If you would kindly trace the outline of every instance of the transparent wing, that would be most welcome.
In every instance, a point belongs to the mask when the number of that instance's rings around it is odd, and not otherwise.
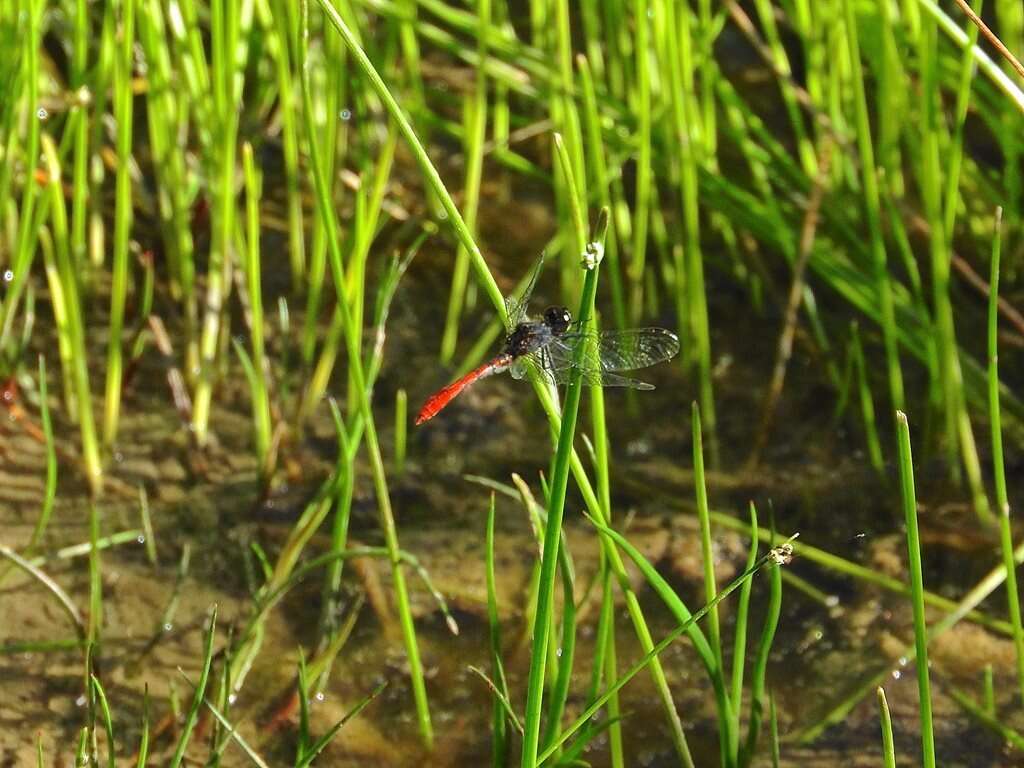
[[[513,330],[525,317],[530,298],[544,263],[544,255],[542,254],[536,264],[523,291],[517,296],[509,296],[505,298],[505,305],[509,321],[508,330]]]
[[[542,355],[543,349],[516,358],[510,367],[510,373],[514,379],[522,380],[529,378],[529,373],[532,370],[552,384],[557,384],[559,383],[550,367],[546,366]]]
[[[653,328],[598,332],[582,330],[569,332],[558,337],[546,348],[553,368],[558,369],[575,367],[574,357],[579,346],[583,345],[582,356],[577,367],[605,372],[627,371],[648,367],[673,358],[678,352],[680,347],[678,336],[664,328]]]
[[[539,375],[554,385],[568,384],[575,370],[572,365],[556,367],[556,355],[555,342],[519,358],[511,366],[511,372],[514,378],[522,379],[527,378],[531,369],[536,371]],[[644,390],[654,389],[653,385],[596,368],[584,365],[578,369],[583,383],[589,386],[622,387]]]

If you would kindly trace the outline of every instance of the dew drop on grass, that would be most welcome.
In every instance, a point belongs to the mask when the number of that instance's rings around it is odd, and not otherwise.
[[[237,696],[235,693],[231,693],[228,697],[228,701],[229,705],[234,705],[237,700]]]
[[[14,273],[11,269],[6,269],[3,274],[3,278],[5,282],[11,282],[14,278]]]
[[[144,535],[139,534],[136,539],[139,544],[144,544],[146,540]]]
[[[38,119],[42,120],[46,120],[49,116],[48,112],[45,108],[41,107],[37,110],[37,115]]]
[[[902,674],[900,670],[893,670],[892,672],[892,676],[894,680],[898,680],[900,679]]]
[[[86,703],[86,697],[83,693],[76,698],[75,703],[76,707],[83,707]]]
[[[351,116],[351,111],[346,108],[339,111],[339,117],[342,121],[346,121],[350,120]]]
[[[326,697],[324,693],[322,691],[318,691],[315,695],[315,697],[314,697],[317,702],[321,702],[325,701]]]
[[[173,626],[170,622],[163,624],[163,628],[164,632],[169,632],[172,630]]]

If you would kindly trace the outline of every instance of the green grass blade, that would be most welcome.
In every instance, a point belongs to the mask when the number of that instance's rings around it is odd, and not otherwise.
[[[344,725],[359,714],[376,698],[381,694],[387,685],[387,681],[380,683],[376,689],[362,699],[321,737],[309,747],[305,758],[296,764],[296,768],[307,768],[337,734]]]
[[[1018,692],[1024,702],[1024,636],[1014,558],[1012,533],[1003,448],[998,367],[998,306],[1000,271],[1002,209],[998,209],[995,218],[996,225],[992,248],[989,290],[988,323],[988,358],[989,411],[991,426],[992,456],[996,503],[1002,557],[1006,573],[1006,588],[1009,620],[1012,628],[1016,660]]]
[[[550,757],[562,744],[582,727],[588,723],[594,715],[607,701],[612,692],[619,690],[673,642],[691,629],[707,612],[741,585],[744,581],[753,577],[761,568],[770,563],[777,568],[789,561],[792,551],[790,541],[763,556],[752,569],[746,571],[723,589],[718,592],[713,603],[706,605],[679,625],[620,677],[567,728],[563,730],[556,740],[538,759],[541,764]]]
[[[547,524],[545,530],[536,614],[532,632],[533,647],[527,691],[527,702],[521,763],[526,768],[533,768],[537,763],[547,647],[552,621],[555,571],[561,539],[562,523],[569,470],[569,460],[582,390],[580,374],[577,370],[570,381],[566,394],[552,474]],[[584,284],[578,321],[585,325],[592,312],[597,284],[597,269],[595,265],[585,271]]]
[[[507,688],[502,657],[500,624],[497,600],[494,547],[495,499],[493,491],[490,496],[485,539],[485,566],[486,578],[488,630],[492,671],[493,678],[498,686],[496,690],[507,698]],[[497,694],[492,707],[492,767],[503,768],[508,764],[509,745],[505,712]]]
[[[913,611],[916,654],[915,664],[918,676],[920,720],[923,762],[925,768],[935,768],[935,755],[927,649],[928,635],[924,609],[921,554],[917,520],[917,508],[909,428],[906,415],[902,412],[897,412],[897,424],[899,455],[899,466],[903,508],[906,527]]]
[[[116,142],[118,161],[115,183],[115,204],[111,299],[110,309],[103,434],[104,444],[109,448],[115,442],[119,423],[123,378],[123,328],[128,285],[129,240],[133,216],[133,205],[130,173],[132,160],[133,110],[132,76],[135,39],[135,0],[120,0],[120,16],[119,55],[115,58],[114,95],[117,130]]]
[[[884,764],[885,768],[896,768],[896,764],[893,731],[890,713],[883,687],[877,687],[877,697],[881,724],[882,740],[882,748]]]
[[[109,768],[116,768],[114,734],[112,716],[105,692],[98,678],[92,673],[90,680],[93,690],[100,707],[100,711],[103,717],[104,726],[107,737],[107,748],[108,764]]]

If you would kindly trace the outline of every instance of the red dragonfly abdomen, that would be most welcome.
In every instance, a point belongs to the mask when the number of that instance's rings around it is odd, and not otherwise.
[[[415,420],[415,424],[418,425],[432,418],[463,390],[477,380],[502,371],[509,367],[513,358],[507,354],[502,354],[480,366],[459,379],[438,391],[428,398]]]

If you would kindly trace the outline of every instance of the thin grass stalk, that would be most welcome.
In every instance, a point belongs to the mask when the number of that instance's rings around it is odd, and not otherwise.
[[[663,10],[666,39],[666,56],[672,113],[673,139],[679,147],[678,187],[684,234],[683,248],[674,247],[676,279],[676,303],[680,328],[689,329],[683,336],[691,339],[695,348],[693,358],[697,362],[701,410],[707,426],[709,451],[712,466],[718,466],[718,454],[711,368],[710,336],[700,235],[698,164],[702,158],[705,141],[714,142],[698,123],[700,111],[693,85],[694,72],[693,43],[690,37],[690,11],[687,6],[678,6],[682,19],[677,21],[677,3],[663,2],[657,6]],[[708,99],[707,86],[714,78],[706,70],[702,85],[702,95]],[[714,114],[705,101],[703,118],[712,122],[713,132]],[[714,68],[713,60],[709,58],[704,62],[705,70]],[[709,34],[704,24],[702,3],[702,28]]]
[[[690,623],[687,634],[707,672],[714,690],[720,734],[721,752],[725,766],[735,765],[738,743],[738,735],[731,732],[733,717],[733,705],[730,700],[723,668],[718,665],[715,652],[699,626]],[[686,623],[693,615],[676,592],[639,551],[619,533],[595,520],[595,524],[602,535],[607,537],[627,554],[679,623]],[[625,585],[622,576],[618,576],[620,584]]]
[[[968,46],[963,51],[961,59],[953,128],[953,133],[944,151],[944,161],[947,169],[943,211],[946,242],[953,243],[955,221],[960,200],[959,187],[964,150],[963,141],[964,128],[971,95],[971,84],[975,68],[971,51],[977,43],[979,31],[976,25],[967,23]],[[974,0],[972,8],[976,14],[980,14],[983,6],[982,0]],[[1007,155],[1006,163],[1015,162]]]
[[[304,83],[309,80],[312,106],[309,117],[304,115],[306,130],[315,132],[323,149],[324,175],[329,181],[329,190],[334,201],[336,163],[338,158],[338,124],[339,92],[342,82],[339,58],[343,57],[343,50],[334,36],[323,40],[323,60],[317,70],[301,74]],[[312,363],[315,354],[323,292],[323,285],[326,275],[326,235],[323,221],[314,219],[302,349],[303,361],[308,365]],[[312,81],[315,74],[322,78],[312,88]],[[325,116],[323,125],[318,124],[317,119],[321,115]],[[299,65],[309,68],[303,61]]]
[[[593,676],[592,697],[596,697],[601,679],[614,680],[617,676],[617,666],[615,632],[614,581],[609,558],[602,547],[600,557],[599,578],[602,591],[601,614],[593,660]],[[609,440],[607,430],[604,391],[601,387],[589,387],[594,457],[595,478],[599,502],[604,514],[603,519],[610,523],[612,519],[610,481]],[[610,762],[614,768],[621,768],[624,764],[619,698],[616,692],[609,698],[607,708],[610,724],[608,729]],[[591,318],[590,329],[598,331],[598,317],[595,311]],[[581,71],[586,67],[586,60],[579,56]],[[602,218],[607,221],[607,205],[601,211]],[[608,228],[609,237],[612,231]]]
[[[574,97],[573,54],[572,30],[570,24],[568,0],[550,0],[549,11],[554,22],[551,54],[557,71],[557,87],[553,90],[549,108],[555,131],[561,138],[564,147],[553,147],[555,154],[554,183],[559,222],[565,243],[571,246],[562,249],[561,270],[562,297],[572,307],[579,302],[580,282],[575,260],[587,245],[586,211],[588,202],[587,175],[579,115]],[[572,183],[563,170],[564,161],[558,155],[564,151],[572,174]],[[585,219],[581,227],[578,218]]]
[[[359,350],[360,329],[353,325],[347,296],[337,227],[326,180],[323,176],[317,141],[313,135],[307,134],[315,183],[318,214],[327,227],[330,266],[337,294],[338,308],[343,324],[350,374],[364,420],[365,438],[377,498],[380,521],[390,559],[395,595],[408,663],[420,734],[428,749],[433,743],[433,733],[422,668],[404,575],[400,564],[398,541],[386,478]],[[351,54],[360,64],[371,81],[376,77],[384,94],[393,99],[348,28],[334,9],[323,0],[318,0],[327,17],[342,36]],[[305,55],[302,55],[303,78],[305,78]],[[308,101],[308,87],[303,100]]]
[[[564,534],[558,553],[558,563],[563,597],[560,638],[556,639],[552,630],[550,648],[552,652],[550,662],[555,670],[550,693],[544,729],[539,743],[542,750],[556,736],[560,728],[569,694],[575,656],[576,634],[576,615],[574,569]]]
[[[53,509],[56,493],[58,465],[48,398],[47,375],[45,357],[40,354],[38,360],[40,419],[46,446],[46,472],[44,494],[41,502],[39,515],[28,542],[22,550],[22,556],[29,557],[46,531]]]
[[[245,142],[243,146],[243,161],[246,195],[246,241],[245,264],[251,321],[250,330],[252,349],[252,360],[255,371],[253,393],[253,412],[257,459],[265,477],[269,477],[272,468],[268,463],[272,434],[270,403],[266,382],[267,364],[265,357],[264,330],[261,278],[259,206],[261,194],[261,179],[256,170],[251,143]]]
[[[283,0],[275,0],[272,4],[273,22],[270,37],[277,42],[271,44],[271,52],[275,60],[282,126],[282,145],[284,161],[284,175],[288,214],[289,259],[292,281],[292,291],[296,296],[302,291],[306,273],[306,263],[304,225],[300,180],[299,155],[299,129],[295,111],[295,93],[292,68],[292,36],[289,32],[288,14]]]
[[[37,108],[38,100],[39,56],[44,0],[29,0],[26,16],[27,28],[22,39],[23,59],[23,103],[30,112],[28,119],[28,135],[25,147],[27,179],[23,187],[14,257],[9,265],[10,276],[3,301],[0,305],[0,353],[7,348],[18,304],[27,282],[35,249],[34,211],[37,194],[37,185],[32,177],[39,153],[40,123],[47,116],[45,110]],[[12,165],[8,157],[5,166]]]
[[[994,717],[996,714],[996,704],[994,676],[993,667],[991,663],[987,663],[983,669],[982,682],[982,698],[983,708],[986,713]]]
[[[500,624],[497,601],[494,550],[495,499],[492,491],[489,505],[485,541],[485,562],[487,597],[487,608],[492,674],[499,691],[507,697],[507,685],[505,678],[501,648]],[[492,711],[492,765],[496,768],[504,768],[508,761],[509,747],[507,722],[504,708],[498,696],[495,696]]]
[[[881,207],[875,157],[863,80],[864,70],[861,59],[853,0],[843,0],[843,4],[848,52],[854,71],[851,78],[858,145],[861,163],[865,211],[871,243],[871,249],[887,367],[890,399],[894,410],[903,410],[905,401],[902,372],[899,359],[894,304],[881,221]],[[888,116],[882,116],[881,122],[888,120]]]
[[[9,58],[0,65],[0,88],[10,96],[0,104],[0,136],[4,158],[13,158],[18,154],[19,133],[17,129],[23,85],[24,62],[27,57],[21,57],[17,60]],[[13,18],[7,13],[4,24],[0,25],[0,45],[13,50],[17,46],[28,42],[21,25],[25,15],[19,14]],[[14,162],[5,162],[0,167],[0,210],[5,217],[10,199],[14,173]]]
[[[601,548],[599,578],[602,591],[601,610],[593,659],[591,699],[597,697],[601,679],[614,680],[617,676],[614,595],[614,580],[608,556]],[[578,55],[577,66],[580,76],[588,141],[588,167],[592,169],[604,217],[610,209],[611,200],[596,96],[588,57]],[[590,394],[595,475],[598,498],[606,521],[612,520],[610,487],[609,450],[603,388],[591,387]],[[613,227],[608,227],[605,244],[611,287],[613,314],[618,328],[625,327],[625,314],[618,258],[618,244]],[[620,768],[625,765],[623,749],[619,699],[617,693],[608,699],[609,731],[609,758],[613,768]],[[598,319],[595,311],[590,328],[597,330]],[[601,50],[595,43],[594,50]]]
[[[210,410],[218,344],[224,307],[230,288],[231,251],[235,220],[234,176],[239,107],[235,97],[235,72],[239,25],[239,5],[231,0],[212,0],[210,34],[212,46],[212,102],[217,124],[217,145],[211,149],[214,166],[214,197],[211,242],[204,315],[199,348],[199,370],[194,392],[192,425],[197,445],[204,446],[208,439]]]
[[[75,0],[74,41],[72,52],[72,73],[71,84],[77,96],[74,108],[78,120],[75,124],[71,232],[71,249],[74,262],[80,267],[84,265],[86,256],[86,226],[87,218],[89,126],[87,78],[89,22],[87,0]]]
[[[882,472],[884,468],[884,459],[876,424],[876,414],[873,397],[867,373],[867,367],[860,339],[859,328],[856,324],[852,324],[850,346],[851,362],[855,372],[862,419],[869,458],[873,468],[878,472]]]
[[[538,588],[537,606],[532,633],[532,648],[530,670],[527,687],[527,698],[521,764],[525,768],[533,768],[537,763],[545,675],[546,651],[553,621],[553,603],[555,571],[562,534],[562,523],[569,470],[569,456],[572,446],[582,389],[582,383],[579,371],[574,369],[566,393],[552,474]],[[597,264],[586,270],[578,321],[585,325],[592,314],[597,283]],[[567,162],[562,165],[568,182],[572,177],[572,171]]]
[[[775,10],[770,0],[755,0],[754,5],[764,31],[765,40],[771,52],[773,66],[780,75],[779,82],[782,97],[796,141],[802,169],[807,177],[811,179],[816,178],[818,160],[813,141],[808,135],[795,91],[789,59],[780,37],[775,19]]]
[[[111,299],[109,321],[103,430],[103,442],[108,449],[116,440],[120,413],[123,369],[123,338],[124,316],[128,285],[129,240],[133,217],[133,207],[130,172],[133,126],[133,108],[132,77],[135,36],[135,0],[120,0],[120,32],[114,70],[114,102],[117,126],[116,146],[118,161],[115,183],[115,204]]]
[[[882,45],[882,63],[877,92],[876,114],[890,116],[890,120],[880,120],[878,127],[878,144],[879,166],[884,169],[889,186],[901,198],[904,190],[903,165],[899,145],[902,120],[906,113],[906,95],[904,86],[906,76],[896,41],[895,26],[895,10],[891,2],[880,3],[878,16]]]
[[[768,661],[781,614],[782,586],[781,568],[776,567],[769,571],[769,595],[764,622],[752,670],[750,693],[750,717],[746,743],[739,762],[741,766],[748,766],[756,753],[765,707],[765,683]],[[737,699],[733,704],[738,710],[741,703]]]
[[[1003,451],[998,366],[998,302],[1000,269],[1002,208],[996,210],[989,289],[988,324],[988,357],[989,412],[991,425],[992,455],[997,515],[999,522],[1000,543],[1006,574],[1006,588],[1009,620],[1012,628],[1017,667],[1018,691],[1024,702],[1024,629],[1021,622],[1021,613],[1013,549],[1012,532]]]
[[[575,596],[573,568],[564,536],[558,554],[563,596],[562,635],[560,643],[555,647],[554,632],[550,633],[555,651],[553,660],[558,668],[551,693],[545,727],[540,743],[541,750],[552,740],[559,730],[569,690],[574,659],[576,621],[575,616]],[[576,243],[582,254],[587,238],[587,227],[584,211],[585,200],[580,194],[570,149],[557,131],[554,135],[554,147],[562,173],[562,188],[570,214],[568,226],[573,230],[572,242]],[[559,104],[562,120],[571,125],[571,120],[564,110],[571,109],[571,105]],[[559,21],[560,48],[562,38],[569,34]],[[591,305],[588,327],[594,328],[594,310]],[[556,10],[561,20],[562,14],[560,5]]]
[[[373,187],[369,194],[361,183],[355,194],[355,219],[351,237],[354,244],[349,257],[346,289],[351,297],[352,324],[361,327],[366,287],[366,263],[378,226],[378,217],[382,209],[385,188],[394,156],[395,145],[393,133],[389,134],[378,158]],[[328,331],[299,408],[298,422],[300,426],[305,422],[327,389],[339,352],[344,331],[340,309],[335,307]],[[349,376],[348,405],[350,411],[358,411],[358,393]],[[362,428],[359,422],[353,424],[353,435],[360,434]],[[377,374],[371,372],[368,376],[369,384],[373,384]],[[360,350],[362,343],[361,335],[357,341]]]
[[[982,522],[993,522],[981,479],[980,464],[965,402],[962,372],[955,334],[953,311],[950,295],[950,256],[941,209],[939,96],[936,27],[934,20],[929,19],[923,24],[918,47],[922,75],[921,98],[922,127],[920,179],[925,215],[931,229],[929,244],[931,260],[936,339],[939,355],[946,441],[952,470],[956,468],[956,449],[959,442],[961,458],[971,490],[975,510]]]
[[[877,687],[877,699],[881,726],[883,759],[885,768],[896,768],[896,763],[893,731],[890,713],[883,687]]]
[[[305,759],[297,764],[296,768],[307,768],[320,754],[334,738],[342,727],[353,718],[360,714],[362,710],[378,696],[388,684],[386,680],[368,695],[364,697],[314,743],[309,748]]]
[[[643,279],[645,274],[646,252],[650,211],[650,196],[653,181],[651,131],[651,90],[649,66],[649,33],[648,0],[634,0],[635,43],[634,48],[636,79],[633,106],[637,121],[636,191],[634,204],[632,254],[628,274],[631,284],[629,311],[631,321],[635,324],[639,322],[643,309]]]
[[[64,372],[65,380],[70,382],[70,389],[74,397],[73,408],[78,418],[84,468],[93,494],[98,494],[102,485],[102,465],[92,409],[92,401],[88,368],[88,357],[85,342],[85,333],[78,278],[79,271],[76,267],[68,247],[66,212],[63,196],[60,168],[56,148],[48,137],[44,137],[43,148],[49,182],[51,220],[56,242],[55,255],[60,287],[59,294],[54,294],[56,303],[62,303],[61,311],[67,321],[68,341],[71,369]]]
[[[463,152],[465,159],[464,200],[463,204],[465,221],[471,233],[475,235],[483,165],[483,156],[488,112],[487,107],[487,96],[488,86],[485,69],[479,66],[474,72],[475,84],[472,98],[467,98],[465,104],[468,118]],[[453,358],[458,337],[458,326],[464,303],[469,266],[469,254],[461,243],[457,250],[449,296],[448,309],[441,345],[440,356],[442,364],[448,364]],[[481,63],[488,55],[487,41],[491,20],[491,0],[477,0],[477,52]]]
[[[700,528],[704,594],[706,603],[711,603],[717,591],[717,581],[714,568],[714,554],[711,536],[711,525],[704,468],[703,445],[699,404],[693,402],[691,410],[692,427],[694,479],[698,517]],[[716,664],[720,669],[723,665],[723,653],[719,618],[716,610],[710,609],[708,617],[708,639],[715,656]]]
[[[733,728],[737,735],[740,731],[740,722],[745,666],[748,617],[752,584],[748,581],[741,587],[737,605],[734,632],[734,641],[732,661],[731,701],[735,703],[733,713]],[[757,559],[758,545],[757,532],[758,528],[756,506],[751,502],[749,506],[751,537],[750,548],[748,552],[747,568],[751,568]]]
[[[396,138],[390,126],[388,137],[378,154],[371,189],[367,191],[364,180],[369,172],[365,170],[355,194],[356,210],[350,240],[352,244],[346,277],[346,282],[353,322],[357,327],[362,325],[365,294],[365,268],[368,255],[378,228],[378,221],[396,149]],[[342,340],[344,330],[340,310],[336,307],[334,311],[318,358],[301,403],[297,420],[300,426],[305,422],[312,410],[321,399],[328,385]],[[351,411],[358,411],[358,392],[349,378],[348,406]],[[375,375],[371,374],[368,380],[372,385]],[[356,341],[361,350],[362,336]],[[356,423],[354,433],[362,428]]]
[[[330,552],[340,552],[348,548],[348,532],[354,487],[355,457],[355,447],[336,403],[332,398],[330,405],[338,441],[338,462],[335,470],[337,479],[333,495],[333,501],[335,512],[332,524]],[[344,561],[340,559],[328,565],[325,574],[323,596],[323,610],[321,616],[321,628],[328,639],[335,636]]]
[[[1024,122],[1021,115],[1006,109],[1001,115],[1000,143],[1004,154],[1003,169],[1003,185],[1007,192],[1006,207],[1015,214],[1020,211],[1023,190],[1020,166],[1022,151],[1020,136]],[[1016,66],[1004,56],[1003,69],[1018,86],[1024,85],[1024,77],[1021,72],[1019,60],[1024,56],[1024,8],[1011,0],[996,0],[995,8],[999,26],[999,42],[1003,44],[1011,55],[1017,58]],[[970,43],[972,48],[977,34],[977,26],[972,23],[968,35],[975,34]],[[981,0],[976,0],[977,7],[971,6],[977,16],[981,14]]]
[[[612,211],[611,184],[606,156],[594,79],[588,58],[580,55],[577,60],[583,109],[583,119],[588,153],[586,165],[591,174],[591,187],[595,190],[596,198],[601,207]],[[616,328],[622,329],[626,327],[626,311],[623,291],[618,238],[614,224],[609,227],[606,244],[607,263],[605,271],[611,290],[614,323]],[[613,724],[613,732],[619,729]]]
[[[753,577],[760,569],[769,564],[776,568],[788,561],[791,551],[788,543],[764,555],[755,565],[753,569],[746,571],[717,594],[714,603],[706,605],[683,621],[610,686],[607,691],[585,710],[568,728],[563,730],[556,741],[539,758],[539,762],[544,762],[574,733],[587,723],[605,703],[612,691],[618,691],[673,642],[691,629],[706,613],[739,587],[744,581]]]
[[[394,471],[400,475],[404,472],[406,453],[408,419],[407,414],[407,394],[405,388],[399,388],[396,393],[395,402]]]
[[[88,517],[90,546],[88,567],[89,571],[89,609],[87,638],[91,644],[99,643],[102,630],[103,616],[103,595],[102,588],[100,548],[99,544],[101,523],[100,512],[95,500],[90,500]]]
[[[654,647],[654,642],[635,591],[633,590],[621,556],[616,547],[623,544],[612,535],[602,531],[602,545],[616,579],[623,592],[627,611],[642,649],[649,653]],[[678,747],[680,740],[685,744],[681,721],[675,707],[673,696],[660,661],[655,656],[650,663],[650,673]],[[603,515],[599,501],[577,453],[573,451],[570,455],[571,469],[588,511],[603,524]],[[559,422],[555,414],[555,407],[546,388],[538,382],[535,386],[535,391],[549,417],[549,426],[555,430]]]
[[[715,95],[719,71],[714,49],[716,40],[723,27],[718,23],[722,13],[720,8],[712,15],[713,3],[709,0],[701,0],[698,9],[700,52],[700,64],[701,78],[700,82],[699,121],[695,118],[695,128],[700,130],[700,143],[706,160],[711,168],[717,168],[717,102]]]
[[[599,694],[603,681],[617,679],[618,662],[616,653],[614,575],[608,556],[602,547],[599,575],[602,593],[601,606],[597,628],[590,688],[587,698],[588,703],[596,699]],[[620,718],[621,710],[617,693],[608,699],[607,710],[610,723],[608,745],[609,761],[613,768],[621,768],[625,765]]]
[[[96,699],[99,704],[100,711],[103,716],[103,722],[107,738],[107,762],[108,768],[116,768],[114,735],[112,718],[110,709],[106,695],[100,682],[96,675],[92,674],[90,678],[91,685]]]
[[[512,109],[509,100],[509,87],[503,79],[497,79],[494,85],[494,92],[491,123],[491,140],[495,148],[495,156],[500,159],[504,155],[509,144]],[[514,30],[509,21],[509,12],[507,0],[495,0],[493,11],[495,28],[507,33],[511,30],[513,36]],[[506,177],[499,180],[499,198],[503,203],[511,198],[511,187],[510,180]]]
[[[1024,750],[1024,735],[1012,729],[998,719],[990,715],[971,697],[954,686],[950,686],[949,693],[958,706],[962,708],[970,718],[986,728],[1000,738],[1002,742],[1018,751]]]
[[[139,35],[146,61],[148,85],[147,94],[147,124],[157,190],[157,198],[170,275],[171,294],[182,303],[185,323],[187,358],[194,358],[196,316],[194,274],[194,253],[189,206],[190,198],[188,164],[178,136],[187,125],[188,109],[181,96],[182,91],[175,83],[176,72],[172,66],[173,38],[169,41],[159,0],[149,0],[138,17]]]
[[[917,521],[917,509],[909,428],[905,413],[897,412],[898,453],[903,508],[906,527],[913,612],[916,656],[915,663],[918,675],[919,703],[923,763],[926,768],[935,768],[935,756],[927,648],[928,636],[923,597],[923,582],[920,543]]]
[[[99,117],[108,113],[108,102],[111,98],[117,46],[116,41],[116,20],[118,5],[112,2],[105,5],[100,36],[99,55],[93,70],[90,85],[90,91],[93,100],[92,107],[94,118],[90,126],[89,146],[91,150],[89,158],[89,199],[100,200],[106,176],[106,169],[99,149],[106,140],[103,123]],[[97,269],[103,266],[108,250],[106,239],[106,224],[101,210],[95,205],[88,208],[87,237],[87,246],[89,261]]]
[[[366,267],[372,245],[382,225],[380,215],[392,168],[397,145],[397,132],[393,123],[388,122],[387,133],[374,165],[367,164],[362,176],[373,179],[367,192],[357,196],[357,224],[353,233],[355,244],[346,273],[347,285],[354,324],[358,327],[363,326],[366,304]],[[420,241],[419,237],[408,250],[408,254],[414,254],[418,249]],[[350,387],[350,404],[355,406],[354,392]],[[361,348],[362,336],[357,339]],[[369,135],[365,141],[369,144]],[[404,258],[400,263],[406,263]]]

